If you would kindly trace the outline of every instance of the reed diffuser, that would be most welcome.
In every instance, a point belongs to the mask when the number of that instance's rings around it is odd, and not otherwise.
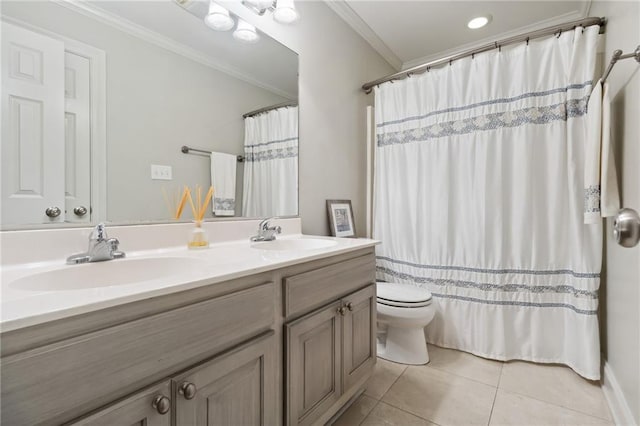
[[[202,223],[206,212],[207,207],[211,200],[213,193],[213,188],[211,185],[203,201],[202,194],[202,189],[200,186],[196,186],[194,195],[188,187],[185,187],[185,193],[191,207],[194,219],[194,229],[190,232],[188,242],[188,249],[203,249],[209,247],[209,241],[207,233],[202,227]]]

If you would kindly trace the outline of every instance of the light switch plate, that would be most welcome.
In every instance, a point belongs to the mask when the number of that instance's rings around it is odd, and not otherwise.
[[[172,167],[164,165],[155,165],[151,164],[151,180],[172,180]]]

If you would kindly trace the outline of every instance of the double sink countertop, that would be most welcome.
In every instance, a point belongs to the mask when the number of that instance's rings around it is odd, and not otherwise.
[[[291,234],[277,238],[274,242],[251,243],[245,237],[241,240],[212,243],[208,249],[189,250],[184,246],[126,252],[126,258],[109,261],[67,266],[64,258],[30,263],[21,263],[3,266],[1,271],[0,332],[5,332],[132,302],[213,284],[336,255],[376,245],[377,240],[310,236],[299,234]]]

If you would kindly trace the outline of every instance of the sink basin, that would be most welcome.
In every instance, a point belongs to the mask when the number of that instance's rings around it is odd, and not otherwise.
[[[156,258],[144,258],[115,260],[68,266],[60,269],[38,273],[22,277],[10,283],[10,287],[21,290],[38,291],[63,291],[126,285],[175,275],[201,267],[205,264],[201,259],[182,257],[160,257]]]
[[[252,244],[252,248],[267,250],[282,251],[309,250],[325,248],[337,245],[337,242],[332,240],[308,238],[302,238],[298,239],[286,239],[264,242],[260,242]]]

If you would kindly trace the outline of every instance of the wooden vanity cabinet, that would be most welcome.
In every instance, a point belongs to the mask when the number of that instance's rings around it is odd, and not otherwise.
[[[276,383],[275,342],[274,332],[270,331],[238,347],[159,384],[148,388],[68,425],[71,426],[99,426],[132,425],[150,426],[191,425],[205,426],[214,425],[236,425],[249,426],[274,425],[277,402],[272,390]]]
[[[227,425],[232,426],[323,425],[357,394],[371,374],[375,363],[376,308],[375,291],[375,258],[372,246],[359,250],[145,300],[0,334],[3,345],[0,360],[0,423],[21,425],[118,425],[175,426]]]
[[[341,397],[349,392],[355,391],[356,386],[370,376],[376,361],[376,296],[375,285],[371,284],[364,288],[348,295],[339,300],[287,324],[285,328],[287,406],[286,425],[311,425],[326,420],[327,414],[331,408],[340,408]]]

